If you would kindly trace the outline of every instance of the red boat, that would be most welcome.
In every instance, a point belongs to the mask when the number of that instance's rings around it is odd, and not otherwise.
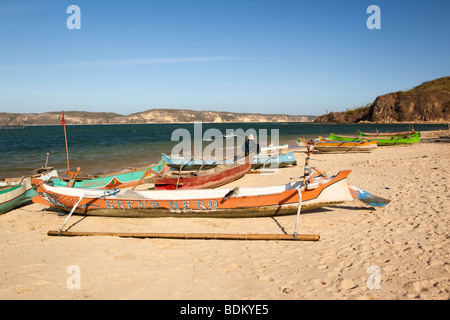
[[[251,168],[251,162],[247,162],[243,164],[225,165],[221,165],[209,170],[199,170],[195,172],[187,172],[173,171],[164,173],[163,177],[154,179],[155,189],[158,190],[192,189],[206,189],[215,188],[226,184],[236,180],[248,173]]]

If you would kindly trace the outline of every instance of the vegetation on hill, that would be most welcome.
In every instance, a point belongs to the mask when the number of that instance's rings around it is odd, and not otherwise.
[[[321,123],[351,123],[364,121],[371,122],[383,122],[387,123],[398,122],[422,122],[426,121],[445,122],[450,122],[450,77],[445,77],[425,82],[409,90],[390,93],[377,97],[373,103],[356,109],[349,110],[342,112],[334,112],[318,117],[314,122]]]

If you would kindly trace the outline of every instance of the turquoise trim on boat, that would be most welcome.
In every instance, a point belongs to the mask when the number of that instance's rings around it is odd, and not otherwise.
[[[127,182],[136,181],[140,180],[149,168],[156,172],[161,172],[166,164],[162,161],[155,165],[149,166],[139,170],[120,174],[114,174],[106,176],[100,177],[96,177],[88,179],[76,180],[73,187],[80,188],[99,188],[103,187],[107,185],[115,178],[123,183]],[[57,178],[51,180],[54,186],[67,186],[68,182]]]
[[[30,189],[16,198],[6,202],[2,204],[0,204],[0,214],[3,214],[25,203],[29,201],[35,196],[38,195],[36,191],[32,189]],[[19,185],[7,189],[2,191],[1,193],[11,192],[12,191],[23,186]]]

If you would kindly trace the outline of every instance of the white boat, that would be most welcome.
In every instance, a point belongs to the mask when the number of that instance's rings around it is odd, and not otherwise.
[[[0,180],[0,214],[3,214],[25,203],[33,198],[37,193],[32,187],[31,181],[32,177],[30,175],[29,177],[7,178]],[[54,177],[58,177],[57,170],[53,170],[48,172],[34,176],[34,178],[38,178],[44,181],[47,181]]]

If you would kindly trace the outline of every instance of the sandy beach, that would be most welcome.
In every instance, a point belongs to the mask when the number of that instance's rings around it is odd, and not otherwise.
[[[105,236],[89,237],[47,237],[48,230],[57,230],[67,217],[45,209],[43,205],[30,203],[0,216],[0,299],[158,299],[171,300],[228,299],[270,300],[317,299],[450,299],[449,235],[450,193],[448,179],[450,175],[450,143],[441,142],[440,136],[450,136],[448,131],[431,133],[423,132],[424,143],[392,147],[381,147],[370,153],[312,154],[310,164],[332,175],[341,170],[351,169],[349,182],[374,194],[392,200],[385,208],[368,207],[358,201],[333,207],[322,208],[300,215],[299,233],[320,235],[319,242],[137,239]],[[294,233],[296,215],[267,218],[235,219],[168,218],[138,219],[89,217],[73,215],[66,226],[71,231],[222,233]],[[288,183],[291,177],[302,176],[305,153],[296,152],[298,166],[280,169],[275,175],[249,174],[227,186],[257,186]],[[79,270],[80,288],[72,288],[68,283],[73,275],[72,270]]]

